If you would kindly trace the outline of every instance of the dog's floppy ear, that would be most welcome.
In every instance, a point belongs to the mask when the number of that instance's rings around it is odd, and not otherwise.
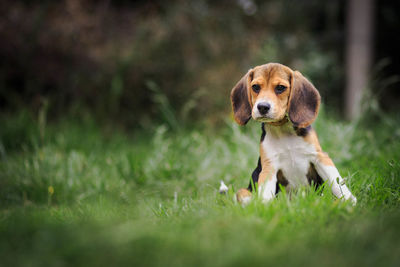
[[[231,92],[231,98],[232,108],[234,113],[234,117],[236,122],[241,125],[245,125],[249,121],[251,117],[252,108],[250,103],[249,92],[249,85],[253,77],[253,71],[249,70],[247,74],[243,76],[239,82],[235,85]]]
[[[290,121],[292,122],[294,126],[300,128],[304,128],[308,126],[316,119],[318,112],[320,104],[320,95],[316,88],[298,71],[294,71],[292,75],[291,84],[291,90],[289,102],[289,109],[288,113]]]

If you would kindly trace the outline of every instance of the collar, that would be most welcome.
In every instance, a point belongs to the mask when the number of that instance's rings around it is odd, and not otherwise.
[[[282,120],[275,122],[265,122],[268,124],[274,126],[281,126],[288,122],[289,121],[286,115]]]

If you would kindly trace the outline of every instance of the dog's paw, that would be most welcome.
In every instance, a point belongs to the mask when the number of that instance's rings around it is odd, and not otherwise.
[[[356,206],[357,202],[357,198],[354,196],[352,195],[347,199],[351,201],[353,206]]]
[[[349,194],[346,194],[342,195],[341,200],[344,201],[350,201],[354,207],[355,205],[356,207],[357,202],[357,198],[349,192],[347,193]]]
[[[245,206],[250,203],[250,202],[252,198],[252,194],[249,190],[242,188],[241,190],[240,188],[236,194],[236,198],[238,202],[239,203],[243,206]]]

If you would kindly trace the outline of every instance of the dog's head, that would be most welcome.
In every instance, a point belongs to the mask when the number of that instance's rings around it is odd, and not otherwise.
[[[295,127],[304,128],[311,124],[317,116],[320,103],[320,97],[319,93],[316,89],[300,72],[291,70],[289,67],[276,63],[269,63],[264,65],[258,66],[248,71],[231,91],[231,101],[235,119],[238,124],[244,125],[252,118],[257,121],[273,124],[281,121],[288,117]]]

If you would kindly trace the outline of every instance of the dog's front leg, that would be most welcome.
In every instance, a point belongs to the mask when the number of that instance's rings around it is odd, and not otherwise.
[[[345,199],[346,200],[351,200],[356,205],[357,199],[353,195],[345,184],[344,179],[340,175],[337,169],[334,164],[330,158],[327,154],[323,152],[319,152],[317,158],[315,162],[315,168],[317,172],[325,182],[327,180],[331,188],[332,192],[336,197]]]
[[[276,191],[276,187],[277,179],[276,172],[275,172],[271,169],[266,169],[261,172],[259,178],[258,185],[258,189],[259,195],[262,199],[263,202],[266,203],[273,199],[275,197]]]

